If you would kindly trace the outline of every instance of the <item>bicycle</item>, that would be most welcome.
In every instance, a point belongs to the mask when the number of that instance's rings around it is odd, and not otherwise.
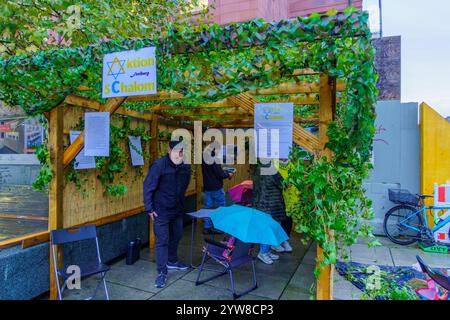
[[[424,203],[426,198],[433,198],[433,196],[417,194],[413,195],[406,190],[398,189],[389,189],[389,200],[399,205],[392,208],[385,214],[383,226],[386,236],[394,243],[401,245],[408,245],[420,241],[429,246],[438,246],[438,251],[443,252],[448,252],[449,248],[448,244],[437,242],[433,234],[443,227],[450,223],[450,214],[444,215],[444,219],[438,218],[433,228],[429,228],[427,210],[450,210],[450,206],[428,206]],[[448,236],[450,238],[450,230]]]

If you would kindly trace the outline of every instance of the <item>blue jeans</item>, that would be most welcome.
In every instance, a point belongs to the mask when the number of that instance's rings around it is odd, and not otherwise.
[[[263,254],[268,253],[270,249],[270,245],[260,244],[260,253]]]
[[[205,208],[212,208],[215,206],[225,206],[225,193],[222,187],[221,189],[214,191],[205,191]],[[204,222],[204,228],[207,229],[212,227],[213,225],[211,219],[205,217]]]

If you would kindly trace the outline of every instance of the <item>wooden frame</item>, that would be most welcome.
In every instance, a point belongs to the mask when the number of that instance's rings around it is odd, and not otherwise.
[[[315,115],[304,117],[296,116],[294,126],[294,142],[311,152],[324,155],[331,159],[331,150],[324,150],[324,146],[327,140],[326,129],[328,124],[334,117],[336,98],[336,92],[345,89],[345,83],[341,81],[334,82],[327,76],[321,73],[319,82],[290,82],[268,89],[259,89],[253,92],[242,93],[216,102],[201,105],[197,107],[169,106],[161,103],[143,112],[129,110],[122,106],[126,101],[131,102],[168,99],[183,99],[182,95],[175,92],[162,92],[155,96],[141,96],[117,98],[110,99],[104,104],[92,99],[73,94],[68,95],[64,102],[66,104],[101,111],[105,111],[150,122],[151,136],[157,136],[159,121],[180,125],[180,121],[163,119],[170,117],[184,121],[205,120],[199,117],[209,116],[203,124],[208,126],[225,128],[240,127],[253,127],[254,104],[258,102],[256,95],[282,95],[303,94],[305,95],[278,99],[273,102],[292,102],[298,105],[319,105],[318,109],[311,112]],[[48,114],[49,124],[49,140],[51,159],[54,170],[54,177],[50,186],[49,230],[62,228],[62,219],[63,213],[62,206],[63,196],[61,187],[64,168],[69,165],[85,144],[83,133],[63,152],[62,145],[64,113],[61,108],[55,108]],[[333,266],[328,266],[322,269],[321,275],[317,281],[317,299],[332,299]],[[45,231],[36,234],[0,242],[0,248],[22,242],[23,249],[49,240],[49,232]],[[105,218],[90,222],[97,225],[101,225],[129,217],[143,211],[143,206]],[[201,190],[201,167],[197,164],[195,189],[196,199],[196,206],[200,208]],[[301,127],[298,123],[311,123],[319,123],[319,138]],[[54,275],[50,271],[50,299],[56,298],[56,291]],[[153,160],[157,157],[157,139],[152,139],[150,146],[150,152]],[[150,223],[150,248],[154,248],[154,238],[152,230],[152,223]],[[323,259],[323,250],[318,246],[317,263]],[[61,261],[61,252],[57,251],[57,262]],[[181,111],[175,114],[167,111],[176,110]],[[311,93],[318,93],[320,98],[311,95]]]

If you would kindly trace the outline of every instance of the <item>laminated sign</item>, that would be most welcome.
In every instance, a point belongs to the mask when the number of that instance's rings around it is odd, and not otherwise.
[[[255,146],[258,159],[259,158],[269,158],[273,159],[284,158],[288,158],[293,140],[293,103],[256,103],[254,110]]]
[[[136,51],[132,50],[106,54],[103,60],[103,71],[102,94],[103,98],[152,94],[156,94],[157,91],[155,47],[146,47]]]

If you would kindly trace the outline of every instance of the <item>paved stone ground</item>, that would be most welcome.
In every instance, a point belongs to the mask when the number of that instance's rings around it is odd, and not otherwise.
[[[141,254],[141,259],[132,266],[126,265],[124,259],[111,265],[111,269],[107,275],[107,284],[111,299],[123,299],[140,300],[145,299],[159,300],[164,299],[187,300],[207,299],[212,300],[219,300],[232,299],[231,292],[226,288],[230,288],[229,276],[226,275],[196,287],[195,282],[198,272],[195,268],[185,272],[175,271],[169,271],[168,284],[164,289],[158,289],[154,287],[154,280],[156,276],[156,265],[154,258],[149,249],[142,249]],[[310,288],[314,281],[313,273],[314,255],[313,250],[309,251],[310,245],[301,245],[299,237],[294,234],[291,243],[295,251],[291,254],[280,254],[280,260],[271,265],[265,265],[257,259],[256,266],[258,288],[240,299],[254,299],[258,300],[281,299],[285,300],[292,299],[297,300],[310,298]],[[98,277],[91,277],[82,281],[82,290],[67,290],[64,294],[64,299],[84,299],[92,293],[98,281]],[[251,265],[246,265],[235,272],[235,282],[238,291],[251,285]],[[179,249],[181,261],[189,262],[190,227],[186,227],[184,236]],[[202,235],[198,229],[194,244],[194,264],[198,264],[200,260]],[[97,299],[105,299],[101,286],[97,295]],[[208,276],[208,272],[204,272],[204,277]]]
[[[432,267],[441,268],[450,268],[450,255],[446,254],[426,253],[419,249],[415,244],[407,246],[402,246],[394,244],[384,237],[380,237],[381,247],[370,248],[362,241],[356,244],[351,247],[350,260],[354,262],[377,265],[400,266],[411,266],[417,262],[416,255],[421,256],[427,264]],[[335,272],[334,283],[334,299],[341,300],[356,300],[360,299],[362,292],[348,281]]]
[[[111,270],[107,275],[107,283],[111,299],[129,300],[159,300],[163,299],[184,300],[196,300],[200,299],[217,300],[224,300],[231,299],[231,293],[226,289],[230,287],[229,279],[227,275],[196,287],[197,269],[192,269],[185,272],[169,271],[168,284],[164,289],[157,289],[153,286],[156,275],[156,266],[154,258],[149,249],[142,249],[141,254],[141,259],[132,266],[126,265],[124,259],[111,265]],[[281,254],[280,260],[271,265],[266,265],[257,260],[256,265],[258,284],[258,288],[240,299],[267,300],[275,299],[288,300],[308,300],[313,298],[314,294],[311,288],[314,283],[313,269],[315,264],[316,250],[315,244],[309,245],[302,245],[298,236],[294,234],[291,242],[295,251],[291,254]],[[450,255],[426,253],[418,249],[415,245],[407,246],[399,246],[392,243],[387,238],[378,238],[383,246],[369,249],[365,243],[361,241],[351,247],[350,261],[368,264],[399,266],[410,266],[416,263],[415,254],[422,256],[431,267],[450,267]],[[334,299],[341,300],[359,300],[363,293],[348,281],[335,272],[334,283]],[[69,290],[64,293],[64,299],[84,299],[90,295],[98,282],[98,278],[92,277],[82,281],[82,290]],[[243,289],[251,284],[251,268],[250,264],[235,272],[235,281],[238,290]],[[184,236],[179,249],[181,259],[187,263],[189,259],[190,227],[186,227]],[[202,234],[197,230],[194,245],[194,265],[200,262]],[[100,288],[97,298],[104,299],[104,293]],[[207,276],[208,272],[203,273]]]

